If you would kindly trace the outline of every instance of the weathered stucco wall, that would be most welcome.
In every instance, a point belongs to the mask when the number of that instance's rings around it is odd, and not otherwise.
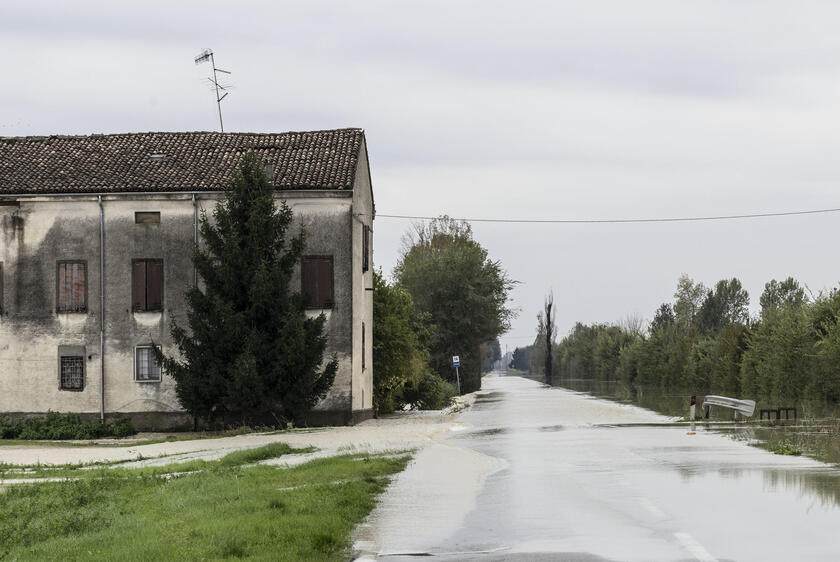
[[[99,207],[96,196],[57,196],[19,199],[19,206],[0,206],[0,261],[2,265],[2,314],[0,318],[0,412],[16,414],[41,413],[49,410],[100,415],[100,280]],[[184,291],[193,283],[193,270],[189,257],[193,242],[193,205],[190,195],[176,194],[110,195],[102,197],[105,221],[105,292],[104,401],[106,414],[130,415],[146,426],[170,426],[188,422],[176,399],[174,382],[164,374],[160,382],[134,382],[134,347],[155,342],[172,352],[168,326],[173,318],[186,325]],[[334,309],[306,313],[327,315],[328,355],[339,358],[339,371],[330,393],[316,408],[323,422],[348,423],[356,406],[353,388],[357,381],[353,356],[355,333],[354,310],[358,310],[358,284],[354,284],[356,265],[353,238],[357,235],[352,213],[354,193],[339,191],[277,193],[294,210],[296,226],[303,224],[307,233],[307,254],[333,256],[335,299]],[[134,259],[163,259],[163,312],[133,312],[132,307],[132,263]],[[57,261],[83,260],[87,268],[87,311],[62,314],[56,311]],[[85,382],[82,391],[59,390],[58,346],[85,347]],[[160,211],[160,224],[134,224],[136,211]],[[215,196],[202,194],[197,201],[199,209],[213,210]]]
[[[357,419],[371,416],[373,412],[373,374],[374,368],[372,351],[373,335],[373,273],[374,269],[373,250],[373,204],[367,150],[363,144],[357,166],[353,195],[352,256],[353,272],[353,308],[355,312],[353,320],[353,382],[352,410]],[[363,272],[364,226],[370,227],[369,269]]]

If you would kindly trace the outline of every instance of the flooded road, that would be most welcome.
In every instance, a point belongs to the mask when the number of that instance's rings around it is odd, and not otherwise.
[[[668,425],[671,419],[637,407],[615,403],[516,377],[485,377],[481,394],[448,436],[423,449],[385,495],[366,526],[359,531],[356,545],[363,557],[405,561],[423,555],[445,560],[592,560],[663,561],[686,560],[781,560],[834,561],[840,558],[840,470],[807,458],[776,455],[721,435],[698,429],[697,435],[687,435],[685,426]]]

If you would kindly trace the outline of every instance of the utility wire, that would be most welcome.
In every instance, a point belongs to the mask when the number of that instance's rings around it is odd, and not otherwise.
[[[767,213],[681,217],[649,218],[607,219],[505,219],[483,218],[461,218],[453,217],[453,220],[469,222],[529,224],[609,224],[642,223],[689,222],[731,220],[808,215],[840,212],[840,208]],[[386,214],[377,213],[376,218],[404,219],[413,220],[433,220],[440,217]]]

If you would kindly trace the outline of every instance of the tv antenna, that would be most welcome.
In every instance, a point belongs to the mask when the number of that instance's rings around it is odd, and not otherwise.
[[[196,65],[209,61],[211,62],[213,77],[208,79],[215,90],[221,132],[224,132],[221,108],[221,101],[229,94],[228,90],[232,86],[228,84],[223,85],[218,80],[218,73],[231,74],[231,72],[216,67],[215,64],[213,51],[206,47],[195,59]],[[220,94],[220,90],[225,93]]]

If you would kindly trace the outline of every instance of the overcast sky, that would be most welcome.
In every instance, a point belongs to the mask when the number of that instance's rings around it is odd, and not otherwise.
[[[192,64],[200,49],[210,46],[235,87],[223,104],[226,130],[266,132],[356,127],[366,129],[377,213],[513,219],[590,219],[733,214],[840,207],[836,180],[840,175],[840,4],[834,2],[642,1],[512,2],[473,1],[238,2],[21,2],[4,0],[0,8],[0,52],[4,53],[0,94],[0,136],[218,129],[216,107],[206,82],[209,66]],[[699,223],[576,225],[473,224],[476,237],[518,282],[511,305],[521,312],[502,342],[512,350],[533,340],[537,313],[548,291],[554,290],[561,335],[577,322],[614,322],[633,314],[650,320],[659,303],[670,300],[682,272],[709,285],[724,277],[739,277],[751,294],[754,311],[765,281],[793,276],[816,292],[840,281],[837,248],[839,214]],[[375,224],[375,261],[388,273],[393,268],[408,221],[379,217]]]

